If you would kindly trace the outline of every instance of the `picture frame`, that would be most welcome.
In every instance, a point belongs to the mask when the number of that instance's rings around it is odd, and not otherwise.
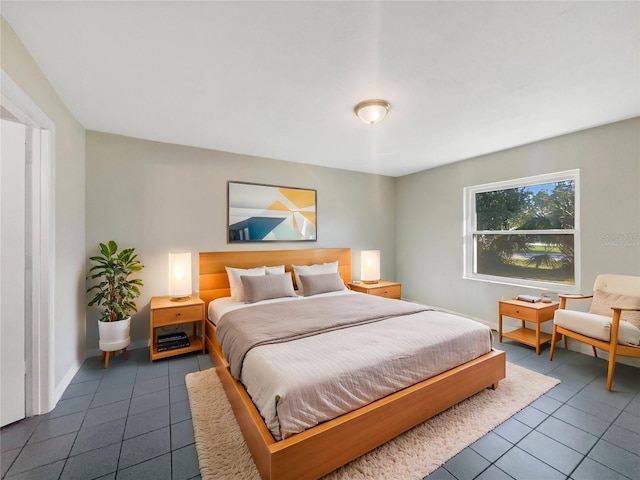
[[[280,242],[317,241],[317,191],[313,189],[232,181],[227,181],[228,212],[227,221],[228,243],[261,242]]]

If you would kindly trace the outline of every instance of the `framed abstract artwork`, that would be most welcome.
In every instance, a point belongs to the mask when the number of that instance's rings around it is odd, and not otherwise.
[[[229,181],[227,185],[228,189],[228,243],[240,242],[303,241],[317,241],[317,213],[316,208],[317,194],[316,190],[300,188]]]

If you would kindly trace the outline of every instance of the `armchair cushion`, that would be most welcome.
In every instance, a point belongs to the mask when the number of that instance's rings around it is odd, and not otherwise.
[[[554,323],[559,326],[586,336],[609,342],[612,319],[610,316],[562,309],[555,312]],[[636,346],[640,345],[640,329],[629,322],[621,320],[619,328],[618,339],[619,344],[635,345]]]
[[[634,296],[607,292],[596,288],[589,312],[592,313],[612,317],[613,313],[611,306],[626,308],[640,308],[640,296]],[[640,329],[640,311],[623,311],[621,315],[621,320],[625,320]]]

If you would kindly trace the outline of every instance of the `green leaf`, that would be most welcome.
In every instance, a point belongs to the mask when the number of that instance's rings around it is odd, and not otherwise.
[[[108,242],[109,250],[109,255],[115,255],[117,251],[118,247],[115,241],[112,240]]]
[[[87,293],[95,294],[87,305],[92,306],[97,305],[103,308],[100,321],[115,321],[125,319],[132,311],[136,313],[137,307],[133,300],[141,295],[138,286],[144,285],[141,279],[128,279],[132,272],[142,270],[143,267],[137,258],[134,248],[126,248],[119,252],[116,242],[112,240],[105,244],[99,243],[100,255],[88,257],[94,264],[88,270],[87,281],[99,279],[99,283],[88,286]]]

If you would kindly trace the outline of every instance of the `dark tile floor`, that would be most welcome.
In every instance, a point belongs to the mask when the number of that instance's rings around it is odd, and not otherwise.
[[[587,355],[556,348],[553,362],[548,361],[548,347],[536,357],[534,349],[508,340],[494,347],[507,351],[507,361],[559,379],[561,383],[520,412],[462,451],[429,476],[428,480],[465,480],[470,479],[487,480],[514,479],[520,480],[565,479],[577,480],[640,479],[640,369],[620,364],[616,367],[612,392],[606,392],[607,362]]]
[[[102,367],[99,357],[87,359],[52,412],[45,415],[32,417],[3,428],[0,432],[2,478],[13,479],[136,479],[195,479],[200,478],[190,411],[185,383],[185,374],[209,368],[213,365],[208,355],[185,355],[150,363],[148,349],[130,351],[128,362],[120,354],[112,359],[107,370]]]
[[[133,350],[127,363],[119,356],[113,359],[108,370],[102,368],[98,358],[87,359],[54,410],[48,414],[30,418],[4,428],[0,432],[2,479],[183,479],[200,478],[184,376],[188,373],[208,368],[212,363],[207,355],[190,355],[149,363],[147,349]],[[606,362],[581,354],[558,348],[553,362],[549,362],[547,349],[538,357],[533,349],[509,341],[496,346],[506,351],[508,361],[561,379],[562,383],[516,415],[461,452],[429,476],[429,480],[448,479],[570,479],[575,480],[640,479],[640,369],[618,364],[612,393],[605,391]]]

